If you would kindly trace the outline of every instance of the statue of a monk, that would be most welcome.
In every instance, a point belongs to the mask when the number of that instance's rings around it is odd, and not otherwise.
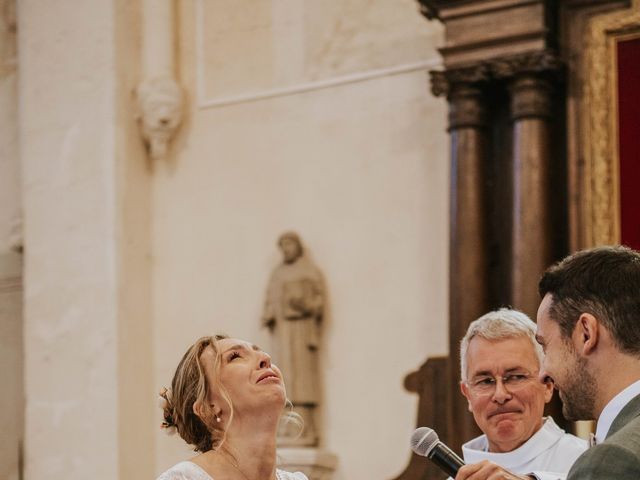
[[[293,404],[294,409],[304,420],[304,429],[301,435],[293,428],[284,426],[279,433],[278,442],[280,446],[314,446],[318,444],[318,435],[315,418],[319,397],[318,347],[323,313],[325,289],[322,275],[316,266],[305,256],[303,246],[299,236],[293,232],[286,232],[279,237],[278,245],[283,255],[283,261],[273,272],[269,282],[262,322],[271,330],[274,337],[274,360],[283,373],[287,389],[287,395]]]

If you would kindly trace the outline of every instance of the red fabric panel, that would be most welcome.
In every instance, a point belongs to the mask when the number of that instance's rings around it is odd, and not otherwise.
[[[621,243],[640,251],[640,38],[618,42],[617,48],[618,62],[618,90],[620,178]]]

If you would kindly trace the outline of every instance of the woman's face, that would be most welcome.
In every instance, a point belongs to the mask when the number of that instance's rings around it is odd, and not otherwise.
[[[234,407],[234,415],[242,416],[257,411],[263,412],[270,409],[279,416],[286,401],[286,392],[281,372],[271,361],[270,356],[255,345],[240,339],[227,338],[216,342],[220,355],[220,363],[217,378],[214,369],[215,352],[212,347],[207,347],[201,355],[209,387],[209,401],[216,406],[215,410],[222,409],[221,415],[224,420],[228,419],[229,407],[224,398],[220,395],[218,385],[221,384],[226,390]]]

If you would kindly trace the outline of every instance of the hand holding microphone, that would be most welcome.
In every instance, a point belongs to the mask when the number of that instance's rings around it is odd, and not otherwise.
[[[459,469],[465,466],[464,461],[454,452],[439,440],[438,436],[433,429],[426,427],[420,427],[414,431],[410,442],[412,450],[417,454],[428,458],[447,474],[453,478],[457,476]],[[465,468],[463,476],[465,478],[472,476],[479,478],[497,478],[496,473],[500,474],[500,478],[507,480],[528,480],[536,477],[529,475],[521,476],[508,471],[500,466],[486,460],[476,464],[472,464]]]
[[[433,429],[426,427],[420,427],[414,431],[410,442],[412,450],[417,454],[428,458],[451,477],[455,477],[460,467],[464,466],[464,462],[455,453],[439,440],[438,436]]]

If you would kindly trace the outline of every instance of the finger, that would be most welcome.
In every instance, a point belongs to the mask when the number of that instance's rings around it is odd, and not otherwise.
[[[454,480],[469,480],[471,477],[473,475],[480,471],[484,465],[485,461],[478,463],[465,465],[460,468]]]

